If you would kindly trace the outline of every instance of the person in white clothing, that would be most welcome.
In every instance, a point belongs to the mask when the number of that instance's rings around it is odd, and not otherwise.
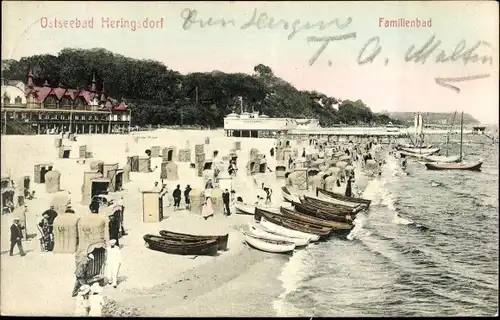
[[[117,281],[119,269],[121,265],[121,254],[120,247],[116,245],[116,240],[111,238],[109,245],[107,249],[107,265],[106,267],[107,273],[106,277],[111,285],[112,284],[115,289],[117,286]]]
[[[104,300],[102,295],[101,297],[100,293],[102,292],[102,287],[96,282],[90,287],[90,291],[89,302],[90,310],[88,316],[91,317],[102,317],[102,308],[104,304]]]
[[[81,286],[76,297],[76,302],[74,316],[77,317],[84,317],[88,316],[89,300],[88,301],[89,296],[88,295],[90,290],[90,286],[88,285],[84,285],[82,286]]]

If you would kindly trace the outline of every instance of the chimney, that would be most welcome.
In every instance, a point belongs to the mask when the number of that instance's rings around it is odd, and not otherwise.
[[[105,102],[106,100],[105,92],[104,83],[104,79],[102,82],[101,96],[100,99],[101,102]]]
[[[32,68],[30,64],[28,73],[27,86],[30,88],[32,88],[34,85],[33,79]]]
[[[90,92],[96,92],[96,84],[95,73],[94,71],[91,85]]]

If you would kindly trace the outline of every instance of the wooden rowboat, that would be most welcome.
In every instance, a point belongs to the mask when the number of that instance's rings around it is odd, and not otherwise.
[[[287,237],[300,238],[307,239],[312,242],[317,242],[320,238],[318,235],[312,234],[291,229],[281,226],[272,222],[268,220],[263,216],[260,222],[260,226],[266,231]]]
[[[247,233],[243,232],[245,240],[250,246],[259,250],[267,252],[276,253],[291,253],[295,248],[295,244],[292,242],[273,240],[256,237]]]
[[[260,209],[257,208],[255,214],[261,217],[264,217],[268,220],[274,223],[284,227],[290,229],[313,234],[319,235],[321,240],[327,239],[332,232],[332,228],[318,225],[308,222],[294,218],[288,217],[278,214]]]
[[[183,255],[216,255],[218,250],[218,245],[216,239],[201,240],[197,242],[190,242],[179,240],[172,240],[159,236],[148,234],[142,236],[148,247],[153,250],[160,251],[165,253]]]
[[[309,244],[311,239],[305,238],[289,237],[270,232],[266,230],[260,226],[256,226],[249,223],[247,227],[243,230],[253,236],[262,238],[270,240],[274,240],[292,242],[294,243],[296,247],[305,246]]]
[[[294,210],[287,209],[282,207],[281,212],[282,215],[306,222],[330,228],[334,230],[351,230],[354,226],[351,224],[340,222],[324,220],[319,218],[308,216]]]
[[[235,203],[236,213],[248,215],[254,215],[255,207],[255,205],[248,204],[243,202],[236,201]]]
[[[289,190],[288,190],[286,186],[282,186],[284,187],[281,187],[281,191],[282,197],[283,197],[285,201],[290,202],[300,202],[300,200],[298,196],[294,195],[293,196]]]
[[[159,233],[161,237],[171,240],[183,241],[188,242],[194,242],[204,240],[208,240],[213,239],[217,240],[218,246],[218,250],[223,250],[223,251],[227,250],[228,240],[229,234],[223,235],[196,235],[180,233],[170,231],[161,229]]]
[[[324,208],[317,207],[311,204],[305,203],[298,203],[294,205],[295,210],[303,214],[330,221],[334,221],[348,223],[352,223],[353,219],[355,218],[355,214],[349,215],[350,214],[342,215],[333,214],[323,209]]]
[[[361,204],[355,204],[355,206],[348,206],[340,205],[337,203],[333,203],[328,200],[322,200],[322,199],[304,196],[303,203],[310,204],[328,211],[329,212],[341,215],[354,214],[366,209],[366,206]],[[336,201],[336,199],[329,198],[333,201]]]
[[[460,170],[477,171],[481,171],[482,161],[478,161],[480,162],[472,163],[426,163],[425,165],[428,170]]]
[[[325,190],[326,189],[318,189],[319,193],[321,193],[334,199],[342,200],[342,201],[354,203],[362,204],[366,205],[367,208],[371,205],[371,200],[361,198],[351,197],[346,196],[341,194]]]
[[[364,210],[366,208],[361,205],[354,206],[356,207],[351,206],[347,206],[341,205],[324,200],[307,196],[304,196],[302,200],[301,204],[315,207],[331,214],[338,215],[338,216],[355,215],[360,211]]]

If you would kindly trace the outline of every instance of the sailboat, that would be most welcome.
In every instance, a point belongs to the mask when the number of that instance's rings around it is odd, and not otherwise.
[[[420,158],[436,153],[441,149],[435,148],[429,145],[424,145],[423,122],[422,114],[418,113],[415,117],[415,142],[412,141],[412,145],[406,145],[400,147],[401,153],[406,156],[410,156]],[[417,145],[417,140],[419,141]]]
[[[456,111],[453,116],[452,122],[450,126],[450,130],[447,136],[446,143],[446,156],[436,155],[430,155],[423,157],[423,160],[430,162],[447,163],[451,163],[460,162],[460,155],[451,156],[450,157],[448,153],[449,151],[448,145],[449,147],[449,137],[451,133],[453,127],[453,123],[455,119],[456,115]]]
[[[466,163],[462,162],[463,156],[463,111],[461,117],[461,122],[460,145],[460,157],[458,163],[426,163],[425,165],[428,170],[463,170],[476,171],[480,171],[482,165],[482,161],[478,161],[473,163]]]

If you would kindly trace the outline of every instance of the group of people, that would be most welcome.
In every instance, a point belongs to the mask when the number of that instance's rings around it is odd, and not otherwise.
[[[93,268],[93,264],[96,263],[94,253],[85,251],[77,255],[76,268],[75,274],[76,278],[75,285],[73,289],[72,296],[76,298],[75,316],[102,316],[102,307],[104,303],[103,298],[99,295],[102,291],[102,288],[99,284],[100,278],[94,280],[92,272]],[[117,288],[118,282],[118,273],[121,266],[121,253],[120,248],[116,239],[111,239],[106,249],[106,264],[104,267],[105,272],[104,277],[113,288]]]
[[[76,299],[76,304],[75,309],[74,316],[79,317],[102,317],[102,308],[104,304],[104,299],[102,295],[103,288],[96,282],[91,286],[86,284],[81,286],[77,294]]]
[[[176,189],[173,191],[172,196],[174,200],[174,211],[179,210],[180,208],[180,204],[182,197],[181,185],[177,185]],[[191,204],[190,195],[191,189],[190,185],[187,185],[184,191],[184,198],[187,211],[191,209]]]

